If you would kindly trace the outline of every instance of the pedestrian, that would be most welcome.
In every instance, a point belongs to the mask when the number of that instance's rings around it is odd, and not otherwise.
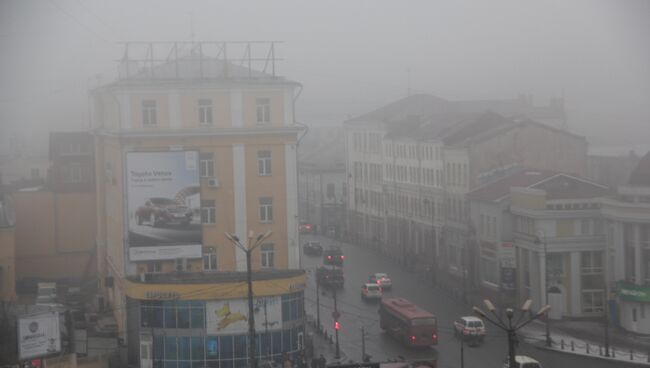
[[[326,368],[326,362],[327,364],[326,358],[322,355],[324,354],[320,354],[319,359],[319,368]]]

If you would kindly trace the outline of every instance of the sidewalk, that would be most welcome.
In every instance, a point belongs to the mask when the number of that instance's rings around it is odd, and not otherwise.
[[[587,335],[593,335],[599,331],[602,331],[602,327],[594,322],[568,321],[562,321],[562,327],[551,325],[551,334],[552,346],[547,347],[545,343],[546,330],[544,322],[540,321],[534,321],[522,329],[519,334],[528,342],[541,349],[582,356],[637,364],[646,366],[650,366],[650,349],[635,348],[626,343],[620,345],[618,339],[616,342],[612,339],[614,332],[610,330],[610,357],[606,356],[603,337],[599,335],[600,339],[589,339]],[[572,330],[572,334],[567,333],[562,330]],[[596,324],[598,328],[594,328],[593,324]],[[575,324],[581,324],[580,328]],[[587,330],[591,327],[591,331]]]
[[[347,362],[347,356],[344,351],[340,348],[340,359],[335,359],[336,351],[334,341],[334,337],[330,336],[331,332],[323,330],[319,332],[316,326],[315,320],[312,316],[308,316],[305,329],[308,337],[312,342],[313,351],[313,355],[308,357],[309,362],[313,356],[317,357],[321,354],[325,357],[328,365],[339,362],[343,363]]]

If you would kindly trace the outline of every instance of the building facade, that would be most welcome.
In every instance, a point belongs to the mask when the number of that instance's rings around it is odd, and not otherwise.
[[[605,229],[606,233],[607,247],[604,265],[607,271],[607,282],[608,292],[606,298],[610,307],[609,317],[615,322],[628,331],[644,334],[650,333],[650,317],[648,313],[650,309],[650,152],[642,158],[628,180],[627,185],[619,186],[616,195],[602,199],[602,211],[606,224]]]
[[[542,109],[520,101],[447,101],[430,95],[414,95],[345,122],[346,164],[348,175],[348,233],[354,241],[375,246],[412,268],[435,268],[451,287],[466,289],[469,281],[475,279],[475,250],[476,225],[470,221],[468,204],[465,197],[468,192],[522,167],[534,167],[583,175],[588,144],[584,138],[553,127],[529,120],[529,116],[556,116],[562,121],[563,115],[556,105],[549,106],[546,114],[541,114]]]
[[[224,232],[233,235],[251,247],[258,234],[273,232],[252,252],[253,288],[258,302],[273,304],[273,314],[290,313],[275,324],[265,326],[265,333],[257,336],[261,346],[257,354],[262,359],[299,351],[298,332],[302,333],[304,318],[296,309],[302,301],[305,276],[299,269],[296,142],[301,128],[294,123],[293,106],[299,84],[276,75],[273,43],[240,44],[196,43],[189,55],[175,57],[158,64],[147,59],[155,50],[145,49],[139,54],[127,45],[119,80],[92,91],[93,128],[95,133],[98,204],[98,266],[103,278],[103,289],[117,322],[119,334],[127,343],[129,364],[144,366],[247,366],[246,330],[240,328],[249,313],[241,311],[247,254],[229,241]],[[238,47],[249,47],[246,69],[226,57],[225,48],[232,52]],[[180,44],[155,44],[154,49],[166,48],[166,55],[185,55]],[[269,72],[254,70],[258,48],[263,48]],[[140,319],[133,309],[153,312],[152,321],[145,311]]]

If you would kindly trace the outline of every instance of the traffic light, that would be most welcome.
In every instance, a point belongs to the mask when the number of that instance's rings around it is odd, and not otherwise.
[[[335,329],[338,330],[340,329],[340,323],[339,321],[335,321]]]

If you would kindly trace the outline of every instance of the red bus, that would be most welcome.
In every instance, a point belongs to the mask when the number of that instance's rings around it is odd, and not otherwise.
[[[390,335],[407,346],[416,347],[425,347],[437,345],[438,341],[437,328],[437,321],[434,315],[403,298],[384,298],[381,302],[379,310],[380,320],[380,327]]]

